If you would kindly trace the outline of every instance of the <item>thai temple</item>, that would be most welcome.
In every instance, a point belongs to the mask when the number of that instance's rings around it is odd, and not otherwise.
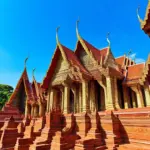
[[[130,58],[130,52],[117,58],[114,57],[110,41],[108,35],[107,38],[108,46],[104,48],[100,49],[97,48],[83,38],[78,31],[78,25],[79,21],[77,21],[76,30],[77,38],[76,47],[74,51],[61,44],[58,35],[58,27],[56,33],[56,48],[49,67],[42,82],[38,83],[34,74],[35,70],[33,68],[32,81],[29,81],[26,64],[28,57],[25,61],[25,66],[22,74],[13,93],[8,101],[5,105],[0,113],[0,149],[3,150],[108,150],[150,150],[150,54],[145,62],[138,64]],[[147,7],[145,20],[140,19],[139,8],[137,11],[137,15],[140,22],[141,29],[150,37],[150,0]]]

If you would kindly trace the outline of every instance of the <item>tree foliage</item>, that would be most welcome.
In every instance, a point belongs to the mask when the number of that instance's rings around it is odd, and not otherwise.
[[[0,84],[0,108],[1,110],[4,105],[8,100],[13,91],[13,87],[12,87],[8,85],[6,85]]]

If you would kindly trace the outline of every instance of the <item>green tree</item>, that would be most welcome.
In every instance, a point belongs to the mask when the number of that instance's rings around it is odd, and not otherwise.
[[[13,91],[13,87],[12,87],[8,85],[6,85],[0,84],[0,111],[2,108],[8,100]]]

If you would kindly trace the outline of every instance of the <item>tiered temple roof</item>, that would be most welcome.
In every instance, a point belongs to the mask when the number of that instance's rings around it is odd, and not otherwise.
[[[17,97],[19,92],[20,92],[21,85],[23,85],[25,90],[25,93],[27,97],[28,102],[33,103],[38,101],[38,99],[43,100],[44,100],[44,98],[43,94],[44,90],[41,88],[41,84],[36,81],[34,77],[33,76],[33,80],[32,84],[29,80],[27,72],[27,69],[25,68],[19,80],[15,89],[8,102],[8,104],[14,104],[12,103],[16,100],[16,96]]]
[[[138,13],[138,18],[140,22],[141,28],[143,31],[144,29],[144,32],[150,36],[150,0],[149,0],[148,5],[146,11],[145,17],[144,20],[141,19],[139,15]]]

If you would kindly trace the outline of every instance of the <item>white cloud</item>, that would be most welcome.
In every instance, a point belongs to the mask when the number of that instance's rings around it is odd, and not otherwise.
[[[137,53],[134,53],[130,55],[130,58],[133,59],[135,58],[136,54]]]
[[[145,60],[141,58],[136,58],[135,60],[137,64],[140,63],[146,62],[145,61]]]
[[[134,53],[130,55],[130,59],[134,60],[135,59],[136,64],[145,62],[146,61],[142,58],[139,58],[135,56],[138,54]]]

